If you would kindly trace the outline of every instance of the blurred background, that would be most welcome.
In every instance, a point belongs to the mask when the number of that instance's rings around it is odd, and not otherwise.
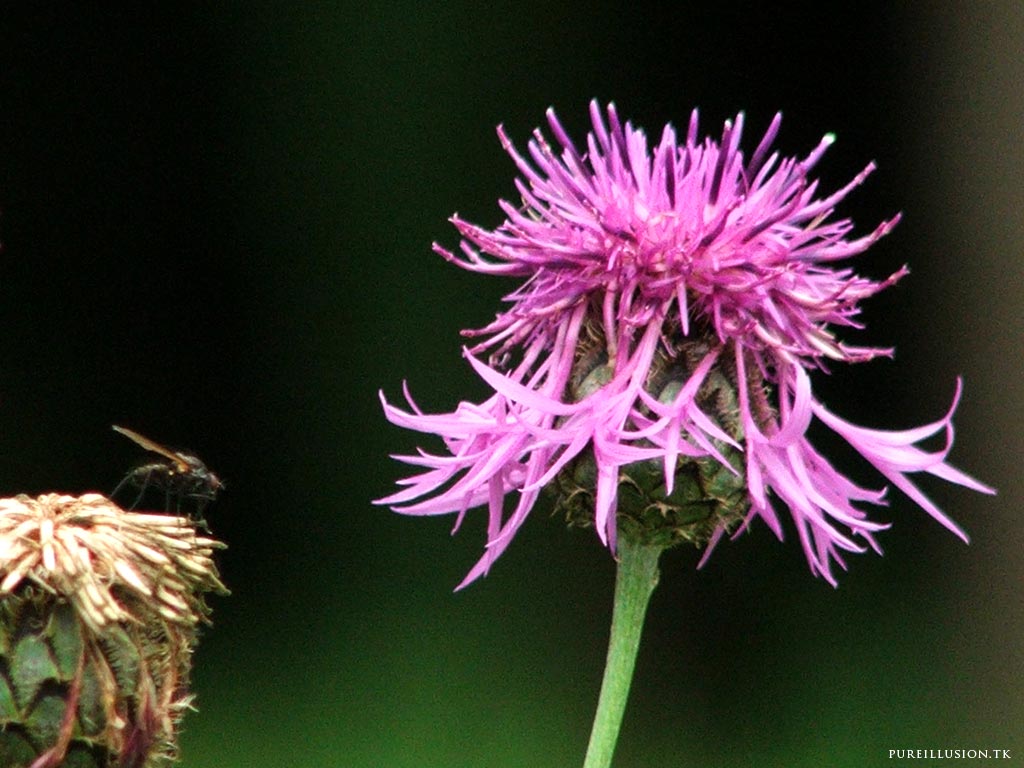
[[[199,712],[185,721],[183,766],[559,767],[581,765],[603,665],[615,567],[591,531],[568,531],[544,502],[488,577],[460,593],[451,592],[482,551],[485,520],[477,513],[451,538],[452,519],[405,518],[373,505],[404,472],[387,454],[412,450],[418,439],[384,422],[377,390],[397,401],[404,378],[427,410],[447,410],[486,391],[460,356],[460,329],[486,325],[514,283],[462,272],[430,252],[433,240],[455,247],[452,212],[492,228],[501,221],[497,198],[514,198],[514,169],[493,132],[501,122],[521,147],[551,105],[581,142],[590,98],[615,101],[622,115],[657,135],[666,121],[683,128],[694,105],[710,134],[745,109],[749,153],[777,109],[785,115],[777,147],[786,155],[804,155],[829,130],[839,137],[818,169],[825,190],[834,190],[874,159],[880,168],[840,209],[865,233],[898,210],[906,220],[859,262],[857,270],[879,279],[908,262],[913,274],[865,307],[869,329],[855,340],[897,347],[897,357],[814,379],[816,389],[837,413],[867,425],[902,429],[943,414],[961,373],[966,384],[952,462],[1000,489],[995,499],[924,480],[925,489],[973,536],[968,548],[894,491],[883,556],[855,556],[837,591],[810,576],[793,530],[782,544],[761,523],[695,571],[697,552],[675,551],[665,556],[616,759],[617,767],[890,765],[889,748],[1024,748],[1022,560],[1022,316],[1024,11],[1019,3],[800,4],[770,11],[704,4],[502,3],[156,4],[126,11],[99,4],[5,4],[0,21],[0,493],[109,490],[142,455],[111,423],[197,452],[229,487],[208,515],[213,531],[231,545],[219,561],[233,597],[215,599],[215,619],[195,657]]]

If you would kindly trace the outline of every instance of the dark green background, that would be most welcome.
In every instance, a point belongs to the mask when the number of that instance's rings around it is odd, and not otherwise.
[[[1021,9],[1017,4],[915,4],[917,12],[894,12],[890,3],[812,4],[756,13],[739,5],[459,3],[445,4],[160,4],[141,10],[59,3],[5,4],[0,22],[0,492],[109,490],[140,455],[109,429],[114,422],[200,453],[230,486],[208,517],[230,547],[220,561],[233,597],[215,600],[216,622],[198,650],[194,679],[201,711],[186,720],[184,766],[559,767],[581,764],[601,672],[614,571],[593,533],[567,530],[542,504],[487,579],[452,595],[484,544],[481,514],[450,539],[451,519],[407,519],[371,505],[403,471],[386,454],[412,449],[416,438],[384,423],[376,391],[398,398],[403,377],[426,409],[445,410],[485,392],[461,358],[459,329],[487,324],[512,283],[462,272],[431,253],[430,242],[458,243],[446,217],[455,211],[490,227],[501,222],[496,198],[513,196],[513,168],[493,133],[501,121],[521,146],[550,104],[582,139],[588,99],[615,100],[622,114],[656,134],[667,120],[683,127],[695,105],[711,134],[740,109],[747,110],[749,151],[776,110],[786,113],[778,146],[786,154],[805,154],[827,130],[839,134],[819,173],[830,191],[875,158],[881,168],[842,208],[865,232],[899,209],[907,219],[858,264],[876,278],[909,261],[912,275],[866,307],[870,330],[856,340],[898,346],[897,358],[815,379],[816,390],[840,413],[873,426],[907,427],[939,417],[961,372],[967,377],[954,463],[1001,488],[995,500],[926,481],[927,489],[974,537],[967,548],[897,494],[882,516],[895,524],[881,539],[887,555],[854,557],[838,591],[810,576],[792,530],[781,545],[760,522],[696,573],[693,551],[668,554],[653,602],[617,767],[895,765],[886,752],[896,748],[1002,748],[1024,758],[1020,506],[1022,300]]]

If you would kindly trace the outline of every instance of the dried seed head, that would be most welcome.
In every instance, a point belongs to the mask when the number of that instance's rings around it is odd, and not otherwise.
[[[184,517],[126,512],[101,494],[75,496],[50,494],[0,499],[0,658],[7,663],[0,666],[0,765],[55,768],[74,755],[76,765],[149,768],[174,760],[176,724],[192,699],[186,688],[197,625],[210,620],[205,591],[228,592],[219,579],[211,553],[225,545],[197,534],[194,524]]]

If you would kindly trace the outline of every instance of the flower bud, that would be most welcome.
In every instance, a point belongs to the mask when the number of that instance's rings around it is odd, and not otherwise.
[[[694,399],[697,405],[718,427],[735,441],[736,445],[712,438],[711,443],[727,464],[714,455],[681,455],[676,459],[671,491],[667,483],[665,462],[659,458],[635,462],[621,467],[617,490],[617,523],[620,533],[639,543],[670,547],[687,541],[702,549],[719,526],[729,531],[737,526],[749,509],[750,503],[746,485],[744,456],[737,446],[744,443],[735,383],[735,369],[719,359],[706,375]],[[668,352],[663,346],[655,355],[644,384],[645,392],[664,405],[673,402],[711,349],[706,342],[681,338]],[[566,466],[555,482],[556,509],[564,512],[570,524],[585,527],[593,526],[597,465],[592,449],[587,449]],[[571,374],[568,397],[578,403],[614,378],[601,336],[593,331],[585,336]]]

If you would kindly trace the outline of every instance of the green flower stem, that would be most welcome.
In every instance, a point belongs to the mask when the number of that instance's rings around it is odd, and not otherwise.
[[[609,768],[618,736],[630,687],[646,611],[650,597],[658,581],[658,562],[663,546],[636,543],[623,536],[618,543],[618,562],[612,622],[608,653],[597,710],[583,768]]]

